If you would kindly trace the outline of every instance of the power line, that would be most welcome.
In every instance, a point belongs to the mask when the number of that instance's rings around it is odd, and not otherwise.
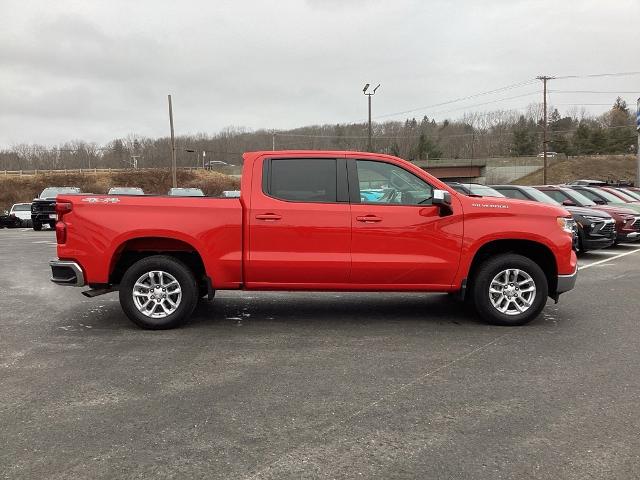
[[[612,77],[631,76],[640,75],[639,71],[634,72],[629,72],[607,73],[592,74],[578,75],[573,75],[557,76],[553,78],[557,79],[590,78]]]
[[[606,91],[584,90],[548,90],[548,92],[553,93],[567,93],[590,94],[616,94],[620,95],[629,94],[636,94],[640,93],[640,90],[632,91]]]
[[[536,80],[528,80],[528,81],[512,84],[492,90],[461,97],[443,102],[419,107],[402,111],[379,115],[373,118],[383,118],[401,115],[427,109],[435,108],[482,96],[498,93],[509,90],[532,84]]]

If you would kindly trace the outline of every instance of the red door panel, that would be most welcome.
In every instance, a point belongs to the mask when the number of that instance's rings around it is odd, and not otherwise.
[[[247,265],[245,271],[245,283],[248,288],[265,288],[288,285],[293,289],[300,288],[330,288],[335,284],[346,284],[349,280],[351,258],[350,253],[351,221],[349,203],[317,203],[313,201],[287,201],[272,197],[263,192],[262,177],[262,160],[254,163],[254,170],[251,201],[248,217],[249,248]],[[300,192],[286,192],[295,196]]]
[[[405,285],[450,285],[456,272],[460,255],[462,235],[462,217],[459,213],[441,218],[438,207],[432,206],[374,205],[354,204],[352,208],[352,269],[351,282],[356,284]],[[372,216],[376,218],[375,223],[365,220]]]

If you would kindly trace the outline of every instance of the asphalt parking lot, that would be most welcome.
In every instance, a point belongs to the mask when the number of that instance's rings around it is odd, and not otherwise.
[[[87,300],[78,290],[50,284],[47,261],[56,255],[53,231],[0,230],[0,475],[4,478],[176,478],[273,479],[296,478],[450,478],[454,479],[539,478],[640,478],[640,326],[638,286],[640,282],[640,246],[625,245],[583,256],[577,288],[563,296],[557,306],[551,300],[539,319],[524,327],[509,328],[484,325],[459,304],[440,294],[309,294],[219,292],[214,303],[200,305],[191,324],[173,331],[150,332],[138,329],[122,315],[115,293]]]

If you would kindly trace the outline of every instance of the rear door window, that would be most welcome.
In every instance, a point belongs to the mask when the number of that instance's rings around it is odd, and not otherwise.
[[[272,197],[283,200],[298,202],[318,202],[322,203],[337,202],[337,159],[272,159],[265,162],[270,162],[270,166],[265,170],[268,175],[264,186],[265,193]]]

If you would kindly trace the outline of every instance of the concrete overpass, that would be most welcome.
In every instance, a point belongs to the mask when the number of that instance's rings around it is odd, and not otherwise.
[[[456,180],[467,182],[494,184],[511,182],[542,168],[543,158],[533,157],[501,157],[497,158],[473,159],[442,159],[414,160],[413,163],[438,178],[450,180]],[[559,160],[553,158],[554,162]]]

